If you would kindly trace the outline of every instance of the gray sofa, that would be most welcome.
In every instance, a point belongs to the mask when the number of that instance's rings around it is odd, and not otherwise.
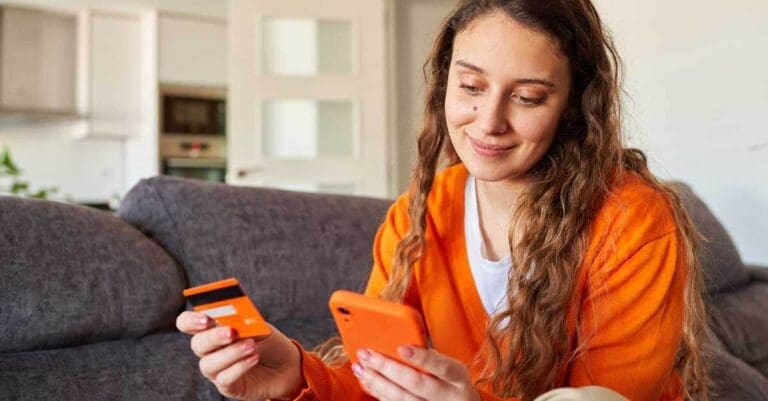
[[[371,243],[389,204],[386,200],[310,194],[240,187],[163,177],[143,181],[129,192],[116,216],[86,207],[0,196],[0,400],[222,400],[213,387],[200,376],[186,336],[174,331],[175,316],[186,307],[181,289],[230,276],[236,276],[270,322],[310,348],[335,332],[326,305],[329,294],[336,288],[362,290],[371,264]],[[717,393],[713,400],[768,400],[768,269],[744,266],[727,234],[702,202],[684,187],[696,224],[711,239],[700,255],[706,266],[712,337],[710,342]]]

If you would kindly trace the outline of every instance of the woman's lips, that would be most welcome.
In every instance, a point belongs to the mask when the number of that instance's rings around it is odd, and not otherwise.
[[[498,157],[505,154],[510,150],[514,148],[516,145],[503,146],[487,144],[483,142],[474,139],[468,136],[470,142],[473,149],[475,153],[482,156],[493,157]]]

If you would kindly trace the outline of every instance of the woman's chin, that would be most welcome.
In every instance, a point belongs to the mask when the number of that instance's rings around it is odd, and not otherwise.
[[[508,165],[494,163],[494,164],[475,161],[471,161],[463,163],[471,175],[479,180],[489,182],[495,182],[509,180],[516,180],[521,179],[525,176],[525,172]]]

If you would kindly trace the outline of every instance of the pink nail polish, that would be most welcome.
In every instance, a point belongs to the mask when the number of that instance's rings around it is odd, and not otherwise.
[[[197,326],[203,328],[208,326],[209,321],[207,316],[205,316],[198,318],[196,321]]]
[[[353,365],[352,363],[352,368],[353,372],[358,378],[362,378],[364,370],[364,369],[360,364],[356,363],[354,363]]]
[[[228,340],[232,339],[233,335],[233,331],[231,328],[227,327],[222,329],[221,330],[219,334],[222,339]]]
[[[414,355],[414,351],[411,347],[407,346],[400,346],[398,350],[401,356],[407,359],[411,359]]]
[[[370,358],[371,354],[367,349],[359,349],[357,353],[358,358],[364,361],[366,361]]]
[[[246,359],[246,363],[249,365],[254,365],[258,363],[259,359],[259,355],[255,355]]]
[[[247,341],[241,345],[243,351],[246,353],[252,352],[255,348],[255,342],[251,340],[249,340]]]

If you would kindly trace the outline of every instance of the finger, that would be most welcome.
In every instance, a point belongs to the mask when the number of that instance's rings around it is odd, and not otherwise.
[[[230,366],[218,373],[212,381],[223,395],[244,394],[244,388],[237,388],[238,386],[242,386],[241,377],[245,374],[252,368],[258,364],[259,360],[259,354],[254,354],[236,362]]]
[[[364,367],[371,367],[384,377],[417,396],[430,399],[440,398],[441,394],[445,394],[446,385],[435,378],[421,372],[400,362],[369,350],[363,349],[358,351],[357,355]]]
[[[363,361],[356,363],[352,365],[353,372],[360,382],[366,392],[379,400],[408,401],[424,401],[424,399],[413,394],[397,384],[383,376],[372,367],[365,367]]]
[[[237,336],[236,332],[231,328],[226,326],[222,326],[195,334],[191,340],[191,346],[192,350],[197,357],[202,357],[218,349],[235,341]]]
[[[210,328],[213,324],[213,320],[205,314],[189,311],[185,311],[178,315],[176,322],[176,326],[179,331],[186,334],[193,335]]]
[[[398,351],[403,359],[419,367],[445,382],[455,385],[463,386],[467,381],[469,374],[467,369],[462,363],[455,359],[446,356],[432,349],[409,346],[400,346]]]
[[[213,381],[218,375],[221,372],[238,362],[255,353],[255,343],[253,339],[243,339],[209,354],[200,359],[199,366],[201,372],[203,376]]]

